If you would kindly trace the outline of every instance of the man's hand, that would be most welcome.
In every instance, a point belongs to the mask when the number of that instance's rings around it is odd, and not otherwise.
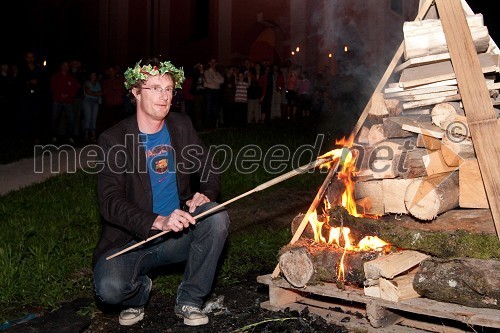
[[[169,216],[163,216],[159,215],[155,220],[152,227],[153,230],[170,231],[178,232],[183,230],[184,228],[188,228],[190,224],[195,224],[196,222],[194,218],[188,213],[179,209],[175,209]]]
[[[210,202],[210,199],[205,195],[198,192],[196,192],[193,197],[192,199],[187,201],[186,204],[189,208],[189,212],[192,213],[194,212],[197,207],[209,202]]]

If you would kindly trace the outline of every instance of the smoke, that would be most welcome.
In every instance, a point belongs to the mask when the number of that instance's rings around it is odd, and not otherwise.
[[[355,124],[403,38],[402,31],[404,18],[391,11],[388,1],[372,0],[326,0],[318,4],[318,10],[314,10],[311,20],[313,33],[320,37],[318,46],[320,55],[332,51],[333,57],[329,70],[331,82],[322,114],[322,122],[325,133],[335,132],[334,136],[340,136],[349,135],[352,128]]]

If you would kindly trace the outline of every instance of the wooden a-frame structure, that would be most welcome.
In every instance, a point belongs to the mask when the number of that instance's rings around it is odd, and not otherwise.
[[[429,15],[436,17],[438,11],[442,24],[451,59],[471,134],[490,208],[497,236],[500,240],[500,167],[500,123],[495,114],[471,35],[465,16],[474,14],[465,0],[425,0],[421,5],[415,20],[422,20]],[[373,96],[384,89],[404,53],[404,40],[398,48],[353,129],[351,135],[355,138],[365,122],[372,105]],[[335,167],[331,168],[312,203],[292,238],[290,244],[294,243],[299,239],[307,225],[309,215],[317,208],[338,168],[338,163]],[[280,272],[278,264],[272,273],[271,278],[276,278]],[[499,53],[497,46],[490,38],[490,42],[495,53]]]

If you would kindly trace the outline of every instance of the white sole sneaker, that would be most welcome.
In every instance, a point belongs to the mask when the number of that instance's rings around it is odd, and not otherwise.
[[[143,320],[144,316],[144,308],[131,308],[124,310],[120,313],[119,318],[119,324],[123,326],[129,326],[133,325],[142,320]]]

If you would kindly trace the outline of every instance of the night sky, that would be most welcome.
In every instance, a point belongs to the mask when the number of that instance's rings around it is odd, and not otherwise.
[[[48,57],[53,59],[62,55],[66,58],[78,58],[80,54],[85,54],[85,42],[89,37],[89,31],[96,31],[96,23],[86,19],[85,13],[80,13],[80,4],[84,1],[97,11],[99,0],[8,0],[1,2],[0,10],[3,15],[0,21],[0,28],[2,32],[2,52],[0,52],[0,62],[14,63],[22,61],[24,53],[28,50],[34,50],[40,58]],[[500,44],[500,21],[498,17],[500,10],[500,0],[469,0],[468,2],[474,12],[483,14],[485,23],[491,35],[498,45]]]

